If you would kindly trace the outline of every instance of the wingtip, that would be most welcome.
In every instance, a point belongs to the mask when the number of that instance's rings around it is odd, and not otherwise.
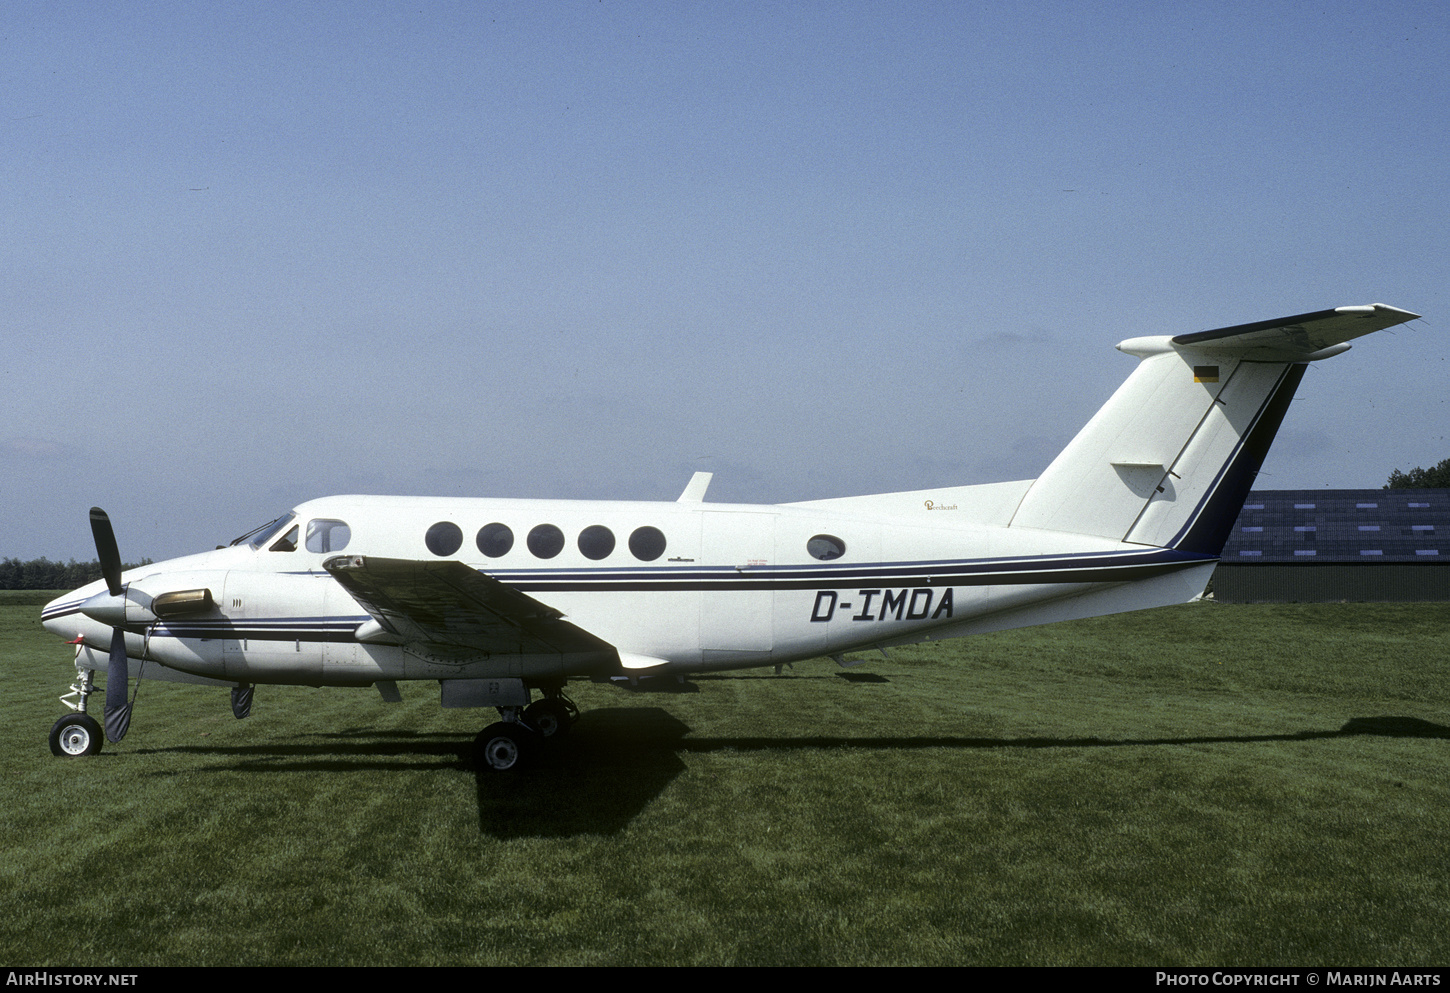
[[[1369,305],[1352,305],[1335,308],[1335,314],[1389,317],[1396,316],[1403,322],[1419,319],[1421,315],[1396,307],[1377,302]]]
[[[1373,304],[1376,311],[1383,312],[1400,316],[1401,320],[1406,322],[1411,320],[1420,319],[1422,315],[1402,309],[1380,303]]]

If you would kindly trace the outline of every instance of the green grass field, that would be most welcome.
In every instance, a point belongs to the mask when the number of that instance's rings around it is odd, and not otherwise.
[[[52,758],[46,737],[71,678],[70,649],[38,627],[38,597],[0,599],[0,752],[4,845],[0,960],[23,965],[446,964],[1443,964],[1450,960],[1450,604],[1192,605],[902,649],[844,672],[828,661],[698,679],[669,693],[575,683],[569,691],[585,712],[572,734],[521,777],[478,776],[467,758],[473,735],[493,712],[440,710],[435,684],[404,684],[404,703],[387,705],[372,691],[260,687],[251,719],[233,720],[224,690],[142,682],[130,737],[89,760]]]

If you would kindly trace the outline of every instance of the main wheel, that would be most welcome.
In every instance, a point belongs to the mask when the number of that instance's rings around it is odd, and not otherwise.
[[[544,738],[559,737],[567,734],[578,714],[577,709],[561,698],[545,698],[532,704],[524,710],[522,717],[525,723],[535,730]]]
[[[487,727],[476,736],[474,751],[475,761],[478,767],[500,772],[513,772],[523,768],[533,759],[539,744],[539,735],[517,722],[498,722]]]
[[[105,739],[100,724],[88,714],[69,714],[59,719],[50,730],[49,741],[52,754],[56,756],[74,757],[99,754]]]

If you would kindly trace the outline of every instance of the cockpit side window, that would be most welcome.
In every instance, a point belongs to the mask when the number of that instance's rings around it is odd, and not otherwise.
[[[350,527],[346,522],[334,519],[314,519],[308,523],[305,544],[306,549],[311,552],[336,552],[345,549],[350,539]]]
[[[296,550],[299,533],[299,526],[293,525],[284,536],[273,542],[269,548],[269,551],[276,552],[291,552]]]

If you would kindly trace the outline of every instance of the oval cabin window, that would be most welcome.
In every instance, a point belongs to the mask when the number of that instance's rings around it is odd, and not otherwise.
[[[844,555],[846,548],[845,544],[840,538],[826,534],[818,534],[809,539],[807,543],[807,551],[815,559],[827,561],[839,558]]]

